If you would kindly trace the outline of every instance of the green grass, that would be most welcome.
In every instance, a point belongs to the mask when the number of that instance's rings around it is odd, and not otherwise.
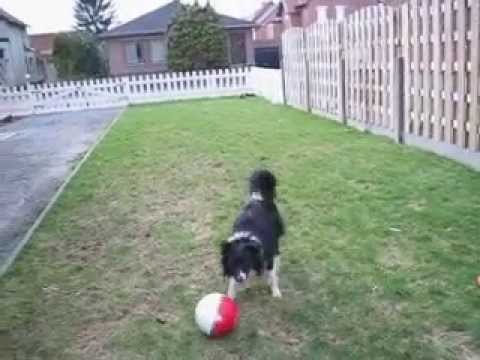
[[[226,99],[197,101],[130,108],[77,175],[11,271],[0,282],[0,359],[407,359],[468,359],[480,356],[480,290],[474,284],[474,276],[480,272],[480,175],[452,162],[288,108],[272,106],[261,100]],[[228,235],[233,220],[245,198],[246,179],[253,169],[262,166],[271,168],[279,178],[279,205],[287,221],[288,235],[283,241],[281,285],[284,299],[274,300],[261,282],[240,293],[241,325],[231,337],[214,341],[202,337],[192,321],[195,302],[206,293],[226,290],[218,262],[218,243]]]

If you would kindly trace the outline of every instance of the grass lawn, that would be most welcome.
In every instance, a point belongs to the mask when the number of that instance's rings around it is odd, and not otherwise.
[[[473,282],[480,269],[480,175],[452,162],[288,108],[270,105],[259,99],[206,100],[130,108],[78,174],[10,272],[0,280],[0,359],[416,359],[478,359],[480,355],[480,290]],[[218,244],[229,235],[231,224],[246,196],[246,179],[252,170],[263,165],[273,170],[279,178],[279,205],[286,219],[288,236],[283,240],[281,285],[284,299],[272,299],[266,286],[259,282],[238,295],[242,313],[239,329],[227,339],[211,341],[200,335],[193,323],[193,306],[202,295],[227,288],[219,268]]]

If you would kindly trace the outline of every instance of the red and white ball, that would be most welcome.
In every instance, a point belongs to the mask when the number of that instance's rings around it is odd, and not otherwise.
[[[198,303],[195,310],[195,321],[202,332],[208,336],[213,337],[221,337],[229,334],[235,329],[238,323],[240,312],[238,306],[234,300],[222,294],[213,293],[205,296]]]

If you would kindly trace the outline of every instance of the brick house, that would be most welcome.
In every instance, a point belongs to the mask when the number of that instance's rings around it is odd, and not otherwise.
[[[279,50],[281,42],[281,36],[284,29],[283,18],[283,7],[281,3],[279,4],[270,1],[263,4],[261,8],[257,10],[253,18],[254,25],[253,36],[255,52],[255,63],[257,66],[278,68],[280,64]]]
[[[255,63],[260,66],[273,67],[279,67],[279,50],[281,47],[281,39],[283,31],[293,27],[306,27],[323,18],[332,18],[341,19],[358,9],[366,6],[377,5],[381,3],[388,5],[398,5],[406,0],[281,0],[278,2],[269,1],[264,3],[254,16],[253,21],[255,25],[254,32]]]
[[[166,5],[117,27],[101,35],[106,44],[106,49],[111,75],[119,75],[136,73],[159,72],[168,70],[167,58],[168,30],[181,6],[180,1],[174,0]],[[238,65],[253,64],[254,60],[252,32],[253,24],[249,21],[244,20],[224,15],[219,15],[221,24],[227,33],[228,58],[230,65]]]
[[[340,19],[352,12],[362,7],[380,4],[381,0],[283,0],[282,4],[285,10],[284,21],[285,28],[296,27],[304,27],[308,26],[322,18],[335,18]]]
[[[35,49],[39,71],[41,71],[45,80],[49,82],[57,80],[58,76],[56,68],[53,59],[54,46],[55,38],[60,34],[56,33],[44,33],[40,34],[36,34],[30,35],[30,40],[32,48]]]

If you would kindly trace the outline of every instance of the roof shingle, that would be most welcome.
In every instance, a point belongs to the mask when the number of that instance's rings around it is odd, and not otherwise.
[[[122,37],[144,35],[151,35],[161,33],[166,33],[170,24],[171,24],[180,8],[181,4],[178,0],[175,0],[159,8],[117,27],[101,35],[103,39]],[[248,28],[254,26],[250,22],[240,19],[224,15],[219,15],[221,23],[225,29],[242,28]]]

